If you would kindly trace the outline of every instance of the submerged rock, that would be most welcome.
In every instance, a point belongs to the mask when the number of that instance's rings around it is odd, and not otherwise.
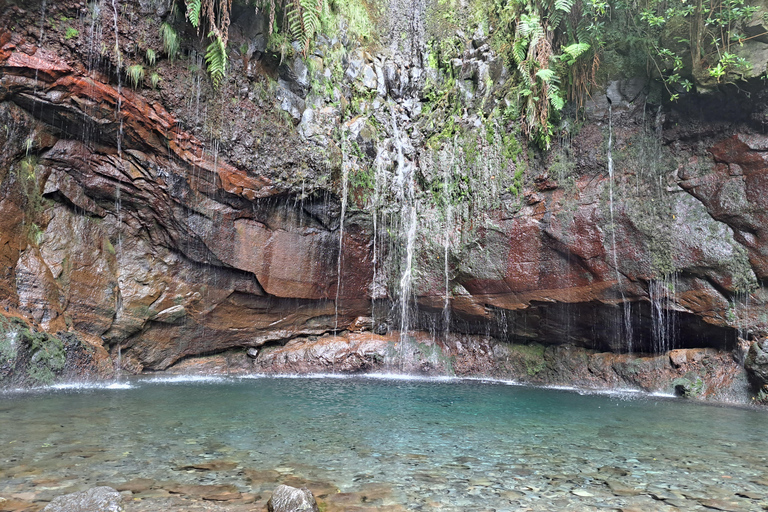
[[[122,498],[119,492],[110,487],[103,486],[93,488],[85,491],[73,493],[57,497],[43,509],[43,512],[123,512],[122,502]]]
[[[305,487],[299,488],[292,487],[285,485],[281,485],[276,488],[267,504],[269,512],[318,512],[318,507],[315,499],[311,491]]]

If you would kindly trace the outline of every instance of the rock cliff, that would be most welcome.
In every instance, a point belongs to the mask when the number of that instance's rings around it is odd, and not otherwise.
[[[411,22],[411,43],[403,46],[395,36],[370,46],[342,35],[318,39],[315,54],[284,59],[266,49],[264,20],[249,7],[233,10],[229,77],[215,90],[202,69],[202,53],[194,32],[177,21],[184,44],[183,57],[142,64],[146,50],[163,48],[158,26],[173,19],[169,2],[0,2],[0,261],[0,301],[9,317],[22,317],[37,331],[78,337],[102,365],[133,372],[206,366],[194,357],[225,353],[212,367],[252,371],[355,371],[385,369],[497,376],[546,383],[637,386],[649,389],[695,388],[724,399],[747,389],[742,362],[748,344],[767,332],[765,279],[768,275],[768,150],[766,93],[756,83],[669,103],[654,102],[649,79],[611,79],[563,129],[558,142],[547,152],[525,147],[494,114],[509,100],[507,71],[482,34],[466,37],[451,64],[452,77],[429,65],[423,25]],[[130,80],[131,63],[154,69],[159,79]],[[427,15],[430,3],[417,5],[413,19]],[[381,9],[412,8],[393,1]]]

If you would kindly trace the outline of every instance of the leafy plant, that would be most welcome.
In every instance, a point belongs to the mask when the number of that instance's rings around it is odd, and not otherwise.
[[[310,43],[320,28],[320,17],[322,9],[323,0],[294,0],[288,5],[287,14],[286,14],[291,35],[299,44],[303,49],[302,53],[306,56],[309,52],[310,47]]]
[[[146,60],[150,67],[155,65],[157,61],[157,57],[156,52],[152,48],[148,48],[146,51]]]
[[[127,70],[128,77],[131,83],[133,88],[137,88],[143,81],[145,76],[145,72],[144,67],[140,64],[135,64],[128,67]]]
[[[180,47],[178,35],[175,29],[171,25],[166,22],[161,24],[160,30],[161,38],[163,42],[163,48],[170,61],[173,61],[178,53]]]
[[[67,40],[78,37],[80,32],[76,29],[72,27],[67,27],[65,35],[65,39]]]
[[[226,50],[228,38],[232,0],[185,0],[186,12],[186,18],[198,31],[206,24],[208,28],[207,37],[211,40],[206,49],[205,60],[215,88],[218,87],[226,74],[227,56]]]
[[[206,50],[205,61],[213,82],[214,87],[218,87],[226,74],[227,60],[227,56],[225,43],[221,37],[212,32],[208,34],[212,39]]]
[[[747,5],[745,0],[647,0],[637,13],[638,20],[637,25],[648,47],[648,54],[657,75],[662,81],[673,100],[677,98],[679,88],[690,90],[693,85],[707,86],[713,83],[732,82],[740,80],[749,69],[748,61],[735,55],[732,49],[735,44],[741,44],[746,37],[739,33],[739,28],[757,12],[758,7]],[[690,69],[692,82],[680,75],[686,68]]]
[[[55,377],[55,373],[60,371],[65,367],[66,358],[63,343],[58,339],[45,333],[31,332],[27,331],[24,337],[28,338],[31,356],[30,362],[27,372],[31,378],[43,384],[48,384],[52,383]]]
[[[157,88],[162,79],[161,79],[160,75],[156,72],[153,72],[150,76],[150,81],[152,88]]]

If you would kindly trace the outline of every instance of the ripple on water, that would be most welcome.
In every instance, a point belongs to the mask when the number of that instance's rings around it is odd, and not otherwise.
[[[417,378],[378,374],[353,379],[324,376],[268,378],[264,376],[235,377],[171,376],[133,379],[104,385],[63,385],[45,392],[5,395],[0,405],[0,495],[47,500],[64,489],[105,483],[124,487],[147,502],[166,510],[163,500],[215,498],[234,511],[240,500],[264,501],[277,484],[307,485],[330,510],[457,510],[577,510],[597,508],[694,509],[719,503],[749,511],[767,505],[768,418],[763,411],[701,405],[622,389],[610,395],[574,390],[530,388],[503,381]]]

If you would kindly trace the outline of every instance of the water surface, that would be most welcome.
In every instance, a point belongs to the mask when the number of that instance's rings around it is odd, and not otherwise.
[[[101,483],[116,485],[139,477],[178,484],[232,484],[241,492],[264,493],[283,481],[295,485],[305,482],[328,502],[335,509],[473,510],[593,510],[634,506],[641,510],[697,510],[716,503],[738,510],[761,510],[768,483],[768,416],[764,411],[697,404],[678,399],[631,394],[599,395],[525,387],[483,381],[441,380],[435,381],[358,378],[251,378],[243,379],[134,379],[109,388],[66,387],[38,392],[0,394],[0,496],[36,493],[35,499],[49,499],[65,489],[85,488]]]

